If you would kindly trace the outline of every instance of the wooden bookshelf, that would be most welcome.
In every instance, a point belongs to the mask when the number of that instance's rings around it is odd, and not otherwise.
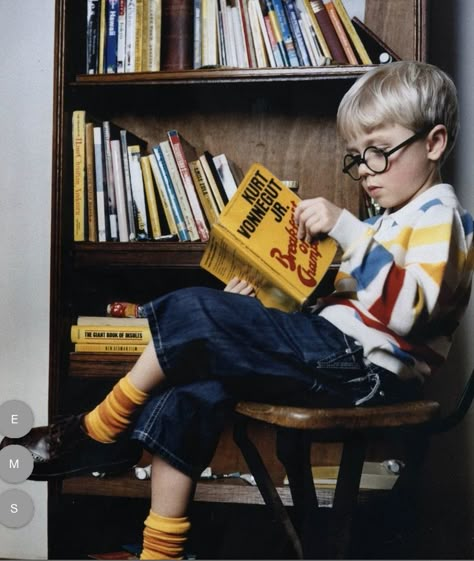
[[[198,152],[225,153],[245,171],[254,161],[260,161],[282,179],[299,179],[301,198],[322,195],[357,214],[361,206],[357,187],[340,172],[343,147],[336,136],[335,115],[339,101],[356,78],[368,70],[370,66],[336,66],[311,68],[259,69],[222,69],[107,75],[85,75],[85,33],[84,0],[57,0],[55,63],[51,253],[50,389],[50,414],[67,413],[62,407],[72,379],[77,383],[86,383],[94,378],[111,380],[126,371],[137,357],[129,355],[73,354],[68,332],[78,315],[103,315],[107,303],[115,299],[142,302],[173,289],[194,284],[217,285],[215,281],[198,268],[204,246],[200,243],[158,242],[134,243],[74,243],[72,233],[72,171],[71,118],[73,110],[84,109],[102,120],[111,120],[147,141],[150,147],[165,139],[167,130],[176,129],[195,146]],[[403,58],[425,60],[427,0],[366,0],[366,23]],[[140,482],[115,485],[106,481],[81,486],[81,480],[72,480],[63,486],[66,492],[87,493],[89,488],[109,494],[129,493],[143,497],[144,487]],[[235,450],[219,447],[217,454],[235,454]]]

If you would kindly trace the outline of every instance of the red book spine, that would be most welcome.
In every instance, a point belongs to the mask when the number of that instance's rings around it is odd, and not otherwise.
[[[310,5],[319,24],[332,56],[334,62],[344,64],[348,64],[348,60],[332,23],[329,15],[322,0],[310,0]]]

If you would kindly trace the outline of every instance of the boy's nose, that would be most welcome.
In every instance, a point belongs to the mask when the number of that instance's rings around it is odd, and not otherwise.
[[[365,161],[362,161],[358,166],[358,171],[360,176],[363,177],[367,175],[370,175],[374,173],[367,165]]]

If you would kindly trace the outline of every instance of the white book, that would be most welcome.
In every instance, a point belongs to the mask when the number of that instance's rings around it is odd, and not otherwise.
[[[203,0],[202,23],[202,33],[201,37],[202,41],[202,66],[214,66],[218,63],[217,40],[217,21],[218,17],[217,10],[217,0]]]
[[[148,14],[146,19],[148,27],[147,32],[147,47],[148,51],[146,71],[160,71],[161,41],[161,32],[162,10],[162,4],[161,0],[149,0],[148,5]]]
[[[112,160],[117,210],[119,242],[125,242],[129,241],[129,231],[127,214],[127,210],[123,172],[122,163],[121,146],[119,140],[112,140],[111,144]]]
[[[120,132],[120,136],[121,154],[123,170],[126,204],[127,215],[129,230],[129,239],[132,241],[136,239],[136,233],[134,213],[133,202],[133,196],[131,186],[131,182],[128,153],[127,131],[123,129]]]
[[[126,41],[125,64],[125,72],[135,72],[135,59],[136,37],[136,0],[127,0],[126,7]]]
[[[148,319],[146,318],[124,317],[100,316],[78,316],[76,325],[83,326],[133,326],[138,327],[142,326],[146,327],[149,326]]]
[[[251,57],[249,51],[248,53],[247,44],[245,38],[245,32],[246,34],[244,19],[244,15],[242,14],[242,10],[241,5],[239,0],[236,0],[236,7],[238,14],[239,29],[240,31],[243,48],[242,53],[243,51],[244,57],[244,67],[248,69],[251,65],[250,63]]]
[[[171,147],[168,141],[160,142],[160,147],[164,156],[170,177],[174,187],[175,191],[185,222],[191,241],[195,241],[199,240],[199,236],[192,212],[181,178],[180,174],[175,161]]]
[[[102,139],[102,131],[101,127],[94,127],[94,157],[95,175],[96,195],[97,217],[98,239],[99,242],[107,241],[106,216],[106,205],[104,183],[104,165]]]
[[[114,178],[112,163],[111,144],[111,137],[110,122],[105,120],[102,124],[103,140],[104,153],[106,176],[108,213],[110,232],[110,239],[115,242],[118,238],[117,211]]]
[[[229,200],[230,200],[237,189],[237,184],[232,173],[229,163],[225,154],[220,154],[213,157],[214,164],[224,187],[224,189]]]
[[[301,19],[303,25],[309,32],[310,39],[307,44],[315,57],[317,66],[322,66],[326,64],[326,58],[323,53],[320,46],[314,29],[310,18],[308,14],[303,0],[296,0],[296,5],[300,13]]]
[[[147,217],[146,202],[143,178],[141,169],[140,160],[141,153],[139,145],[132,145],[127,147],[129,164],[131,185],[134,209],[134,215],[136,215],[136,235],[138,239],[145,239],[149,238],[149,229]]]
[[[232,25],[234,34],[234,38],[236,46],[237,60],[239,68],[248,68],[248,62],[247,55],[243,33],[242,23],[240,18],[240,14],[238,9],[235,5],[231,10]]]
[[[121,73],[125,72],[126,46],[126,10],[127,0],[119,0],[118,18],[117,41],[117,73]]]
[[[194,0],[193,5],[194,9],[193,28],[194,37],[193,46],[193,68],[197,69],[201,67],[201,0]]]

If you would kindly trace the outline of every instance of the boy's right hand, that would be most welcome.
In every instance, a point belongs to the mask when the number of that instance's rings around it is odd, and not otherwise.
[[[255,290],[253,286],[246,281],[235,277],[230,280],[228,284],[225,286],[224,291],[248,296],[255,297]]]

